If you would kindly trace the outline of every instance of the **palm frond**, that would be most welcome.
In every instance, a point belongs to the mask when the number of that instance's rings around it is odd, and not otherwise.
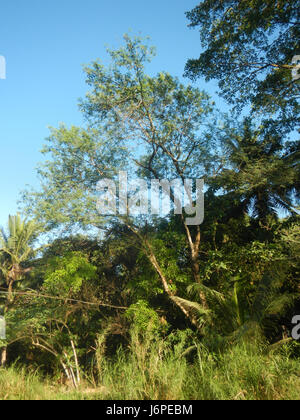
[[[271,300],[269,304],[265,307],[264,313],[266,316],[269,315],[283,315],[286,310],[287,309],[292,306],[297,298],[299,298],[300,297],[295,294],[283,294],[285,295],[278,296]]]
[[[171,299],[176,303],[178,303],[180,304],[188,311],[194,314],[197,318],[201,316],[206,315],[207,316],[210,312],[210,311],[206,309],[200,304],[196,302],[184,299],[173,295]]]

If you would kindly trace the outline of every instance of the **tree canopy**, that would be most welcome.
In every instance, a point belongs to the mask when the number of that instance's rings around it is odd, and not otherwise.
[[[229,103],[240,108],[247,105],[264,120],[263,126],[265,131],[274,130],[283,137],[299,127],[299,78],[292,75],[297,63],[292,59],[299,54],[299,16],[300,2],[293,0],[263,0],[221,1],[203,0],[191,11],[186,14],[192,28],[199,28],[202,49],[199,58],[191,58],[186,65],[186,75],[193,79],[203,76],[207,80],[215,79],[219,81],[220,90]]]

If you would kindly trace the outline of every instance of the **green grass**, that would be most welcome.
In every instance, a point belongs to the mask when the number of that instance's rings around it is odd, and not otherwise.
[[[102,377],[102,383],[108,391],[108,398],[117,399],[182,400],[279,400],[300,399],[300,360],[292,360],[283,355],[268,355],[254,347],[238,346],[233,348],[222,355],[210,354],[206,349],[198,349],[195,361],[191,364],[171,351],[163,351],[162,346],[156,345],[146,351],[142,347],[134,349],[127,357],[121,352],[115,361],[109,363],[105,362]]]
[[[99,342],[95,364],[96,374],[77,391],[52,383],[50,379],[44,380],[35,372],[28,372],[24,368],[12,367],[0,370],[0,400],[53,400],[116,399],[125,400],[129,399],[166,400],[180,399],[195,400],[286,400],[300,398],[300,359],[291,359],[284,352],[275,355],[266,353],[254,346],[239,345],[234,347],[222,354],[214,354],[199,345],[192,364],[180,356],[182,350],[179,346],[172,348],[162,341],[141,341],[137,336],[133,336],[129,352],[119,351],[114,360],[108,360],[104,356],[103,340]]]
[[[48,381],[42,380],[36,372],[31,372],[23,368],[13,367],[5,369],[0,369],[0,400],[62,400],[69,399],[74,400],[83,398],[76,392],[68,392],[62,388],[53,386]]]
[[[198,360],[196,366],[193,366],[186,389],[186,397],[190,398],[214,400],[279,400],[300,399],[300,361],[292,360],[282,354],[280,355],[267,355],[255,348],[247,347],[242,345],[232,348],[223,355],[217,356],[212,356],[207,351],[198,352]],[[193,386],[197,383],[197,387]]]

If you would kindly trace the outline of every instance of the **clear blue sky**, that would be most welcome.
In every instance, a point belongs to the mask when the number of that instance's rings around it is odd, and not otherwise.
[[[78,98],[84,96],[87,89],[82,66],[97,58],[106,59],[105,45],[119,46],[124,33],[129,32],[151,37],[152,42],[157,48],[157,56],[151,67],[151,73],[165,70],[177,76],[182,76],[187,59],[198,55],[200,51],[199,35],[197,31],[187,28],[186,12],[198,4],[197,0],[113,0],[109,1],[99,0],[11,0],[2,3],[0,13],[0,55],[5,56],[7,63],[7,80],[0,80],[0,225],[6,225],[7,215],[16,213],[20,191],[27,185],[37,186],[35,168],[41,159],[40,150],[45,138],[49,135],[48,126],[57,126],[61,122],[78,125],[83,122],[78,107]],[[202,84],[211,94],[216,90],[213,85],[207,86]]]

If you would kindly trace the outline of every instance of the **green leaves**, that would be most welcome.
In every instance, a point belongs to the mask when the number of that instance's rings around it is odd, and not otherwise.
[[[67,296],[69,297],[79,292],[84,282],[89,281],[95,278],[97,268],[88,262],[87,257],[83,254],[79,252],[73,252],[61,257],[57,257],[52,259],[49,264],[49,268],[47,270],[44,283],[44,290],[53,294],[61,296]]]
[[[67,128],[63,124],[57,129],[53,129],[42,152],[50,159],[40,166],[38,173],[41,180],[41,191],[27,191],[24,195],[24,199],[27,204],[27,211],[35,214],[44,224],[45,228],[52,229],[62,225],[68,227],[80,226],[84,228],[101,225],[103,220],[96,210],[96,185],[100,178],[114,178],[116,172],[126,164],[125,151],[115,138],[103,136],[100,130],[90,128],[86,130],[75,127]]]
[[[132,324],[132,329],[136,329],[140,334],[150,334],[156,335],[167,331],[168,325],[166,321],[162,321],[158,315],[155,310],[150,307],[147,301],[143,300],[138,300],[138,302],[130,306],[130,308],[126,311],[125,316]]]
[[[141,39],[130,39],[125,36],[125,47],[109,52],[111,56],[111,66],[105,67],[96,62],[91,64],[86,70],[88,84],[93,89],[86,95],[86,100],[81,102],[81,108],[91,124],[100,127],[104,130],[105,135],[118,139],[119,144],[127,148],[129,158],[133,158],[132,163],[132,169],[141,171],[149,177],[172,178],[185,175],[190,176],[196,172],[199,179],[204,172],[204,166],[214,145],[207,141],[205,129],[212,118],[213,107],[208,94],[190,86],[185,86],[168,73],[160,73],[154,77],[148,76],[145,71],[144,64],[151,59],[151,50],[148,46],[143,44]],[[139,153],[134,152],[138,147]]]
[[[260,220],[266,222],[267,216],[272,215],[276,216],[279,208],[286,210],[290,213],[294,213],[295,199],[295,193],[298,189],[299,169],[299,160],[297,153],[288,151],[292,146],[282,145],[282,138],[275,132],[266,136],[262,128],[256,128],[250,119],[246,118],[240,127],[233,128],[225,127],[222,133],[224,150],[227,157],[227,162],[223,164],[223,169],[216,177],[209,179],[214,190],[221,189],[230,196],[238,199],[240,211],[251,212]]]
[[[253,112],[264,113],[265,126],[273,127],[285,134],[294,130],[299,121],[298,115],[299,107],[297,100],[298,91],[297,82],[292,79],[292,57],[298,53],[299,26],[298,28],[300,4],[298,0],[264,0],[222,1],[202,0],[199,5],[187,14],[191,27],[199,27],[203,51],[198,59],[192,59],[187,62],[186,69],[186,75],[194,79],[202,75],[206,80],[217,79],[223,96],[232,104],[241,108],[249,103],[253,108]]]

